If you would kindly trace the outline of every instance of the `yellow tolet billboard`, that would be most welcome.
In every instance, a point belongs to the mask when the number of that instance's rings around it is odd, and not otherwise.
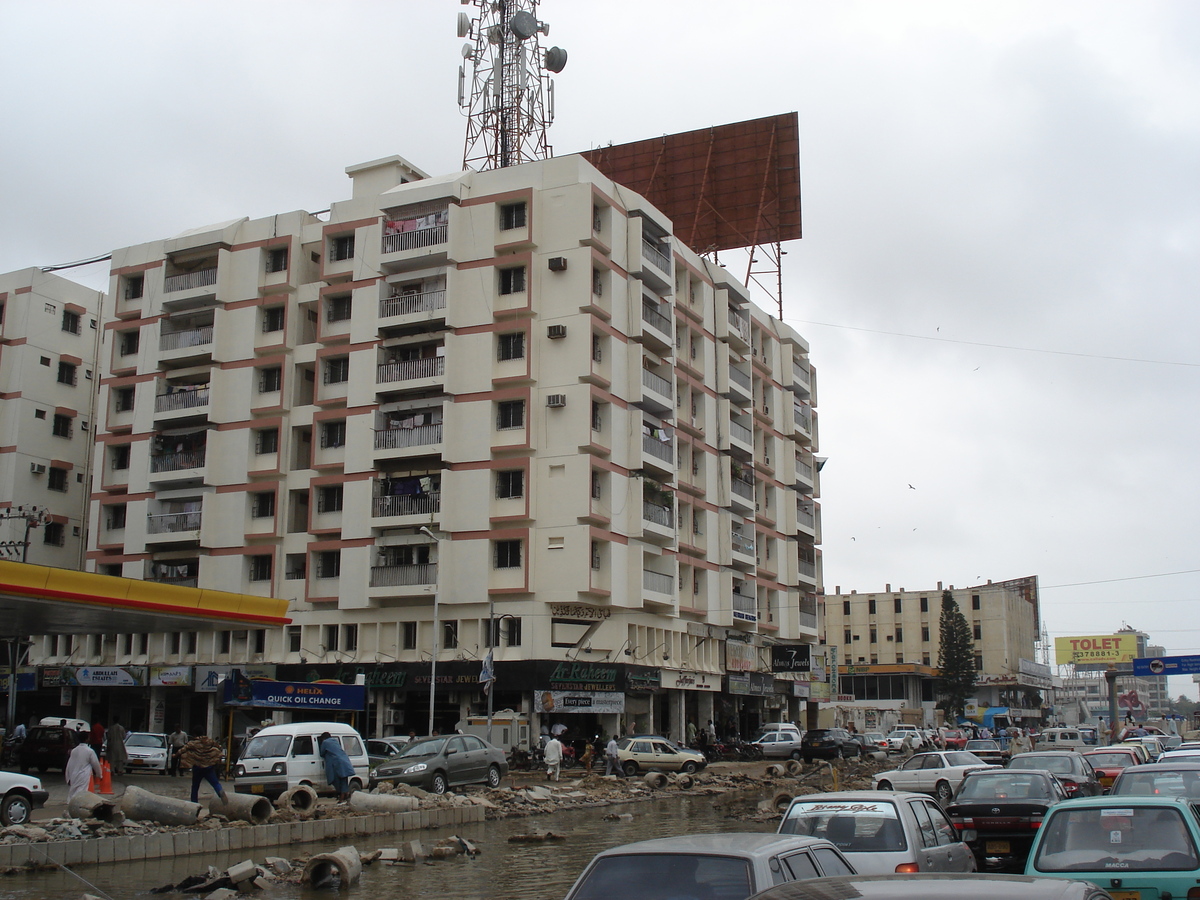
[[[1134,634],[1111,635],[1055,638],[1055,664],[1110,664],[1131,662],[1137,655],[1137,640]]]

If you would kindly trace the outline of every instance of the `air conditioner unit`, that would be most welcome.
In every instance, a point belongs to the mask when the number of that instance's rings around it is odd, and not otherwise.
[[[769,456],[765,456],[764,459],[764,465],[768,467],[771,467],[771,460]]]
[[[385,724],[394,725],[403,723],[403,710],[389,709],[385,710]]]
[[[31,473],[36,475],[45,474],[46,470],[46,465],[37,463],[31,463]]]
[[[101,701],[101,690],[97,687],[86,687],[83,692],[83,702],[88,703],[97,703]]]
[[[561,339],[566,337],[566,326],[562,324],[555,324],[547,326],[547,336],[551,339]]]
[[[546,406],[552,408],[561,408],[566,406],[566,394],[551,394],[547,396]]]
[[[551,257],[548,261],[548,267],[550,271],[560,272],[567,270],[567,259],[564,257],[558,256],[560,257]]]

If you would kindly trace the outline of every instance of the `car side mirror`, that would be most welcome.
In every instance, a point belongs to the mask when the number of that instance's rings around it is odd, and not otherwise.
[[[452,755],[458,752],[457,748],[451,747],[445,751],[447,756]]]

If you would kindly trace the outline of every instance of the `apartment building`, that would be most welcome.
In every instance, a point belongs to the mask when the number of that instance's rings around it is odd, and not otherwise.
[[[848,719],[875,720],[878,727],[912,719],[928,724],[935,723],[936,681],[940,642],[940,621],[943,586],[939,582],[935,589],[915,591],[885,589],[877,593],[842,592],[840,587],[823,599],[822,642],[838,648],[841,704]],[[981,722],[986,710],[1011,710],[1011,716],[1034,720],[1043,714],[1034,696],[1051,686],[1049,667],[1035,661],[1035,645],[1038,639],[1040,618],[1036,576],[957,589],[949,588],[972,632],[978,678],[976,705]],[[865,711],[878,711],[867,717]]]
[[[0,275],[0,432],[4,435],[0,453],[0,552],[3,558],[62,568],[82,568],[85,549],[84,532],[91,480],[90,464],[98,380],[96,373],[102,294],[56,275],[33,268]]]
[[[353,193],[321,216],[300,212],[232,221],[114,252],[104,344],[88,566],[101,573],[288,599],[294,624],[281,631],[132,635],[94,642],[73,661],[129,667],[193,667],[198,690],[217,670],[238,667],[285,680],[361,679],[368,687],[367,733],[424,732],[435,653],[434,722],[444,730],[486,707],[479,680],[484,656],[495,655],[493,705],[529,717],[533,726],[561,720],[578,736],[637,726],[682,736],[687,718],[750,727],[762,716],[797,718],[799,693],[768,671],[771,643],[816,641],[820,527],[815,374],[804,338],[755,306],[725,270],[672,239],[670,219],[576,155],[512,167],[431,178],[398,156],[349,167]],[[136,716],[142,693],[94,697],[103,708]]]

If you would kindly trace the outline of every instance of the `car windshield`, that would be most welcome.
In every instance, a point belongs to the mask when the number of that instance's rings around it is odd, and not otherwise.
[[[134,733],[127,736],[125,743],[129,747],[144,747],[161,748],[165,746],[165,736],[156,734],[146,733]]]
[[[1087,754],[1086,757],[1093,766],[1108,767],[1124,767],[1130,765],[1133,761],[1129,754],[1120,752],[1097,752]]]
[[[1111,795],[1142,796],[1182,796],[1193,800],[1200,799],[1200,770],[1178,771],[1139,772],[1134,769],[1125,769],[1111,791]]]
[[[1000,750],[999,744],[991,740],[969,740],[964,747],[967,752],[988,751]]]
[[[828,839],[844,852],[894,852],[906,849],[904,832],[895,805],[889,801],[796,801],[789,809],[779,829],[779,833],[812,836]]]
[[[292,736],[284,734],[266,736],[259,735],[251,738],[242,751],[241,759],[252,759],[287,756]]]
[[[1048,821],[1042,827],[1041,842],[1034,867],[1041,872],[1102,872],[1116,874],[1132,871],[1172,871],[1191,870],[1200,866],[1195,844],[1178,809],[1152,806],[1123,807],[1115,806],[1053,811]]]
[[[736,857],[678,853],[674,854],[619,854],[598,859],[569,900],[664,900],[686,897],[720,900],[743,900],[755,891],[748,862]]]
[[[446,739],[442,737],[434,737],[425,739],[413,741],[407,744],[399,754],[400,758],[426,757],[436,755],[441,753],[446,743]]]
[[[1036,756],[1020,757],[1012,759],[1008,768],[1043,769],[1058,774],[1074,774],[1076,770],[1073,758],[1060,752]]]
[[[947,766],[964,766],[986,764],[971,752],[963,751],[956,751],[944,753]]]
[[[955,801],[971,800],[1020,799],[1048,799],[1049,791],[1043,777],[1007,772],[969,774],[962,784]]]

